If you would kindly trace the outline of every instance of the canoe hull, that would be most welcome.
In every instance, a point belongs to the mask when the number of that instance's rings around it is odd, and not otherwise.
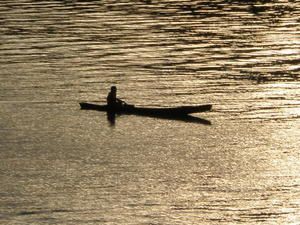
[[[112,110],[107,107],[107,105],[99,105],[90,103],[82,102],[81,104],[80,102],[81,109],[88,110],[104,111],[109,112],[123,114],[130,114],[143,115],[172,116],[182,116],[187,115],[192,113],[196,113],[209,111],[212,109],[212,105],[208,104],[207,105],[189,106],[185,106],[169,108],[148,108],[136,107],[132,105],[130,105]]]

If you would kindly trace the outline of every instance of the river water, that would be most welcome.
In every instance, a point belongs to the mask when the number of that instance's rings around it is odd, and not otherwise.
[[[23,224],[95,225],[102,224],[181,224],[300,224],[300,79],[300,2],[296,0],[253,1],[223,0],[202,1],[178,0],[117,0],[46,0],[6,0],[0,2],[0,133],[1,178],[0,187],[0,224],[16,225]],[[84,101],[102,104],[112,84],[118,86],[120,97],[130,103],[145,107],[161,107],[213,103],[213,111],[193,115],[210,121],[211,125],[173,120],[124,115],[117,117],[114,126],[108,122],[105,113],[80,110],[78,103]]]

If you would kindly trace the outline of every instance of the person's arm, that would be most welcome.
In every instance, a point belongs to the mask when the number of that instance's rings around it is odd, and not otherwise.
[[[118,98],[116,98],[116,102],[119,103],[124,104],[128,104],[126,102]]]

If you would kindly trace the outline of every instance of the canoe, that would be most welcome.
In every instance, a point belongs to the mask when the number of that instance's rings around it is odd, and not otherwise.
[[[81,102],[83,103],[79,103],[81,107],[81,109],[88,110],[104,111],[109,112],[121,114],[132,114],[139,115],[160,116],[165,116],[176,117],[185,116],[192,113],[196,113],[209,111],[213,108],[211,104],[192,106],[184,106],[176,107],[162,108],[136,107],[133,105],[126,105],[123,107],[118,108],[113,110],[113,112],[106,106],[108,105],[99,105],[91,103]]]

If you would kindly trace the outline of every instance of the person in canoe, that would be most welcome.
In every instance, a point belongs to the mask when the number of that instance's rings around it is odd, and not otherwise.
[[[117,87],[115,86],[111,86],[111,89],[109,93],[108,92],[107,101],[107,106],[112,110],[114,110],[126,107],[127,105],[128,104],[124,101],[118,98],[117,97]]]
[[[117,87],[115,86],[111,86],[111,89],[109,93],[108,94],[107,99],[107,103],[108,107],[112,108],[121,107],[123,101],[121,101],[121,100],[117,98]]]

